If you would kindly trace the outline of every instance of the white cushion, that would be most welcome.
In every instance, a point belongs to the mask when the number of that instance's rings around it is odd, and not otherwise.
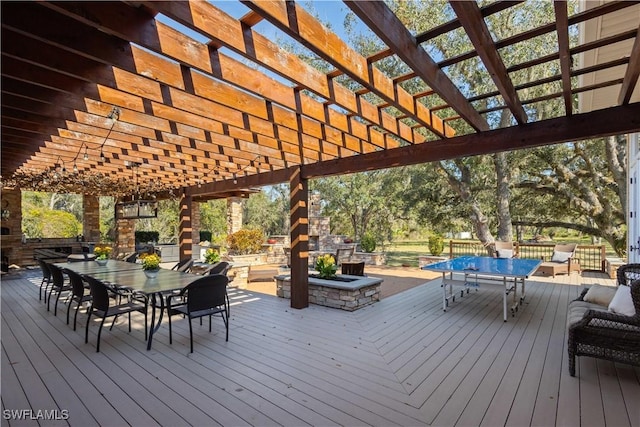
[[[616,293],[610,303],[608,309],[611,312],[628,316],[634,316],[636,313],[631,294],[631,287],[622,285],[618,287]]]
[[[551,261],[554,262],[564,263],[568,261],[571,256],[572,256],[573,252],[554,251],[552,256]]]
[[[506,249],[502,249],[497,251],[497,254],[499,258],[512,258],[514,253],[514,251],[512,250]]]
[[[617,287],[597,285],[598,284],[591,286],[583,298],[584,301],[600,305],[606,307],[608,307],[613,298],[617,291]]]

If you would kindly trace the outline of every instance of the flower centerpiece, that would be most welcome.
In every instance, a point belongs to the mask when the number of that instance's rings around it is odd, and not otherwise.
[[[146,254],[141,256],[141,261],[142,267],[147,277],[152,278],[156,277],[158,273],[159,269],[159,265],[161,261],[160,257],[156,254]]]
[[[315,264],[315,268],[319,273],[320,278],[324,278],[324,279],[336,277],[337,266],[333,255],[329,254],[326,254],[318,257]]]
[[[205,262],[209,264],[213,264],[219,262],[221,258],[219,251],[213,248],[208,248],[205,253],[204,258],[205,256]]]
[[[112,251],[112,247],[108,246],[96,246],[94,249],[94,253],[96,256],[96,262],[100,265],[106,265],[109,257]]]

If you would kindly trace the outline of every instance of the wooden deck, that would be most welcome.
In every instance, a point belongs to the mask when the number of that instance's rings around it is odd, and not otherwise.
[[[147,426],[333,425],[542,426],[640,426],[640,368],[580,357],[577,378],[568,375],[565,329],[565,315],[568,302],[578,295],[579,283],[612,283],[602,275],[591,274],[538,278],[527,285],[527,301],[515,318],[502,322],[500,286],[486,286],[455,302],[445,314],[441,308],[441,290],[437,280],[401,293],[352,313],[318,306],[302,310],[290,309],[288,301],[272,296],[231,289],[232,302],[230,340],[226,343],[221,319],[215,319],[211,335],[205,326],[195,326],[195,353],[189,354],[187,321],[175,319],[173,345],[169,345],[166,324],[155,337],[152,351],[146,351],[140,317],[135,317],[135,330],[129,335],[124,318],[110,331],[103,331],[100,354],[95,352],[96,326],[91,329],[90,344],[84,344],[84,314],[79,315],[80,326],[75,333],[65,322],[66,309],[61,306],[57,318],[38,301],[37,272],[2,279],[2,411],[19,409],[46,410],[68,410],[69,419],[54,422],[2,420],[2,425]]]

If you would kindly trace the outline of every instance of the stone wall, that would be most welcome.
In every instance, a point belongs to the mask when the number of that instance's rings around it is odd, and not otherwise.
[[[83,195],[83,232],[84,240],[88,242],[100,242],[101,238],[100,229],[100,208],[99,197],[91,195]]]
[[[238,231],[242,228],[243,220],[242,198],[238,197],[229,197],[227,200],[227,234],[229,235],[234,233]]]
[[[191,211],[191,216],[192,238],[192,244],[196,244],[200,243],[201,219],[200,214],[200,202],[192,202]]]

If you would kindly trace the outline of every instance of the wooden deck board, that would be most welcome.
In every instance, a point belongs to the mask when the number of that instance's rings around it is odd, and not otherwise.
[[[503,323],[500,287],[487,287],[455,301],[446,313],[442,312],[441,288],[436,281],[414,288],[352,313],[316,306],[301,310],[291,309],[287,300],[230,288],[232,307],[229,342],[225,342],[222,321],[214,318],[211,334],[206,323],[194,322],[194,353],[190,355],[187,320],[174,317],[174,343],[169,346],[166,322],[155,336],[152,351],[146,351],[142,315],[133,314],[133,333],[128,333],[125,319],[120,319],[112,331],[103,330],[100,354],[95,352],[97,324],[91,324],[89,345],[84,343],[85,314],[80,314],[77,332],[66,324],[66,307],[60,306],[57,318],[38,299],[37,274],[22,276],[2,282],[2,409],[70,409],[70,425],[331,425],[595,425],[639,425],[637,403],[640,398],[640,368],[579,357],[577,378],[568,375],[565,324],[567,303],[579,293],[579,283],[612,283],[607,279],[591,274],[538,278],[527,285],[527,300],[516,316]],[[2,425],[38,425],[32,421],[2,421]]]

